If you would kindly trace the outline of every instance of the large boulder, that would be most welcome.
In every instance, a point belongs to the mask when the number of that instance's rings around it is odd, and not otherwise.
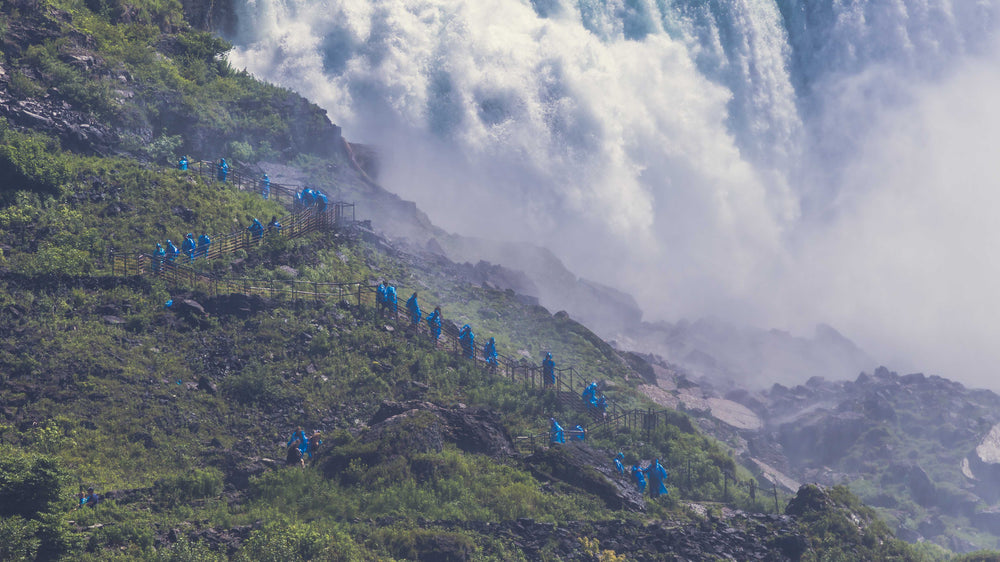
[[[412,420],[418,413],[424,412],[430,415],[421,439],[429,448],[440,449],[440,444],[447,441],[452,443],[465,452],[485,454],[494,457],[509,457],[515,454],[511,438],[503,426],[497,413],[493,411],[484,409],[459,407],[450,408],[423,401],[392,402],[385,401],[370,421],[371,430],[361,439],[365,441],[376,439],[408,420]]]
[[[645,502],[629,478],[618,473],[613,464],[613,455],[605,451],[595,449],[583,443],[569,443],[564,445],[554,446],[537,451],[525,460],[536,477],[542,480],[559,481],[598,496],[612,509],[626,509],[632,511],[645,511]]]

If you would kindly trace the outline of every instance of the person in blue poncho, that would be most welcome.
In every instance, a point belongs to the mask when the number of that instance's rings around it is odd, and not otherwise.
[[[624,454],[620,450],[618,454],[614,460],[616,469],[620,474],[624,474],[624,467],[623,463],[624,459]]]
[[[589,406],[596,406],[596,395],[598,383],[595,381],[588,385],[584,390],[581,395],[584,402]]]
[[[396,287],[392,285],[388,285],[386,289],[386,305],[388,309],[395,318],[398,312],[398,305],[397,292]]]
[[[178,248],[168,239],[166,242],[166,259],[168,263],[173,263],[176,259],[180,252]]]
[[[655,459],[653,463],[643,471],[648,474],[651,485],[651,493],[653,497],[657,497],[661,495],[666,495],[668,491],[665,486],[665,482],[667,478],[667,472],[664,467],[660,464],[658,459]]]
[[[601,414],[602,418],[606,418],[607,403],[607,399],[603,393],[597,400],[595,406],[599,413]]]
[[[565,443],[565,438],[563,429],[554,418],[550,418],[551,423],[550,434],[550,443]]]
[[[585,441],[586,437],[586,431],[581,425],[577,424],[574,428],[574,437],[581,441]]]
[[[636,462],[631,468],[631,474],[636,483],[639,493],[642,494],[644,493],[646,486],[646,482],[643,471]]]
[[[321,213],[326,211],[328,204],[328,197],[324,192],[317,190],[314,191],[314,196],[317,206],[317,211]]]
[[[308,453],[309,444],[309,439],[302,427],[300,427],[293,432],[286,445],[286,447],[291,448],[294,446],[298,451],[300,458]]]
[[[542,363],[543,377],[543,384],[547,386],[555,384],[555,364],[550,351],[546,356]]]
[[[277,220],[276,215],[272,215],[272,217],[269,223],[267,228],[267,232],[269,235],[273,233],[276,234],[280,233],[282,229],[281,223]]]
[[[81,493],[78,508],[83,507],[96,508],[101,501],[99,496],[92,487],[87,490],[86,494]]]
[[[195,258],[195,251],[197,246],[194,238],[192,233],[188,233],[182,243],[182,250],[184,254],[188,256],[189,262],[193,262]]]
[[[427,316],[426,321],[428,325],[431,337],[436,341],[440,338],[442,327],[442,321],[441,312],[439,307],[435,307],[434,311],[429,315]]]
[[[188,170],[189,161],[186,155],[183,155],[178,162],[178,169],[184,171]]]
[[[267,173],[263,173],[261,180],[261,190],[262,196],[265,200],[269,199],[271,185],[271,181]]]
[[[261,239],[263,235],[264,228],[261,222],[254,216],[250,225],[247,229],[251,233],[252,240],[256,241]]]
[[[158,273],[162,270],[162,266],[165,259],[165,251],[161,244],[157,242],[154,252],[152,262],[153,272]]]
[[[298,199],[303,207],[308,208],[312,206],[315,201],[315,197],[314,192],[311,188],[305,187],[302,191],[298,193]]]
[[[383,279],[379,285],[377,286],[376,303],[378,311],[381,312],[386,308],[388,284],[386,280]]]
[[[224,157],[220,159],[217,169],[217,177],[218,181],[222,182],[226,182],[229,170],[229,166]]]
[[[418,331],[420,322],[422,318],[421,311],[419,305],[417,292],[413,292],[413,293],[406,302],[406,306],[411,318],[411,323],[414,329]]]
[[[198,249],[197,254],[203,258],[207,258],[210,249],[211,241],[210,237],[206,234],[199,235],[198,244]]]
[[[475,337],[471,327],[467,324],[465,324],[459,334],[459,341],[463,351],[463,355],[468,358],[473,359],[475,358]]]
[[[497,352],[494,337],[490,337],[484,346],[483,350],[483,354],[485,362],[490,369],[493,370],[498,366],[497,357]]]

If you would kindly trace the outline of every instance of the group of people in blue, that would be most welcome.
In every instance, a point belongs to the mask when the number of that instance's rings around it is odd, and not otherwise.
[[[188,258],[188,262],[194,262],[197,257],[207,258],[209,253],[212,241],[210,237],[206,234],[201,234],[196,241],[194,237],[193,233],[187,233],[182,243],[181,248],[178,248],[169,238],[165,242],[165,246],[157,243],[153,255],[153,268],[154,272],[160,272],[164,263],[172,264],[176,262],[178,258],[182,253]]]
[[[423,319],[427,323],[431,338],[435,341],[439,340],[442,330],[442,316],[440,307],[436,307],[426,318],[422,318],[422,313],[417,292],[413,292],[405,303],[410,326],[416,331]],[[390,284],[384,278],[376,288],[376,302],[379,312],[387,312],[395,316],[398,310],[398,297],[396,287]],[[458,338],[464,356],[471,359],[475,359],[476,350],[475,335],[470,325],[466,323],[459,331]],[[492,370],[498,366],[498,356],[495,337],[490,337],[483,346],[482,353],[483,359],[487,366]]]
[[[654,459],[654,461],[644,468],[641,467],[639,462],[634,463],[629,471],[632,478],[640,494],[644,494],[647,487],[647,474],[650,485],[650,492],[653,497],[658,497],[662,495],[667,495],[668,491],[665,484],[668,476],[666,469],[660,464],[659,459]],[[615,459],[616,470],[623,475],[625,471],[622,461],[624,460],[624,454],[620,451],[618,455]]]
[[[308,436],[301,426],[293,432],[286,445],[288,449],[286,459],[286,465],[299,464],[303,466],[306,458],[311,460],[322,443],[320,431],[316,430]]]
[[[323,212],[327,209],[328,203],[328,197],[323,191],[306,187],[296,194],[297,203],[308,209],[315,207],[318,212]]]
[[[78,508],[86,507],[93,508],[97,507],[101,500],[98,494],[96,494],[93,487],[89,487],[85,494],[83,491],[78,496],[79,501]]]
[[[598,397],[598,384],[595,380],[582,391],[582,399],[588,407],[599,413],[603,416],[606,415],[607,404],[607,400],[604,394],[602,392]]]
[[[563,429],[561,425],[554,418],[550,418],[551,423],[549,441],[553,444],[562,444],[566,442],[566,435],[567,431]],[[580,441],[586,441],[586,430],[581,425],[577,424],[573,429],[568,431],[571,437]]]
[[[377,303],[379,311],[389,311],[394,317],[398,311],[398,298],[395,286],[391,285],[384,278],[381,283],[377,288]]]

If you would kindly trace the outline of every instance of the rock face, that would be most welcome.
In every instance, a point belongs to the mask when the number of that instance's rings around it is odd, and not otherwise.
[[[896,530],[900,536],[912,541],[928,539],[948,548],[962,544],[946,523],[958,517],[961,525],[993,530],[1000,497],[1000,396],[988,391],[967,389],[959,383],[918,373],[902,376],[880,367],[870,374],[862,373],[853,381],[830,382],[818,376],[791,388],[776,383],[769,390],[757,392],[730,388],[723,396],[706,381],[697,386],[680,385],[681,374],[658,380],[659,393],[647,393],[662,403],[672,401],[696,418],[700,427],[734,447],[744,464],[757,467],[765,479],[792,489],[796,482],[814,482],[826,485],[862,480],[874,484],[872,492],[862,493],[862,499],[889,512],[896,520],[913,522]],[[723,397],[739,403],[760,418],[760,428],[740,421],[748,417],[716,416],[716,406]],[[920,513],[905,511],[913,503],[921,507]]]
[[[626,476],[618,474],[608,453],[594,449],[585,444],[573,442],[540,450],[527,457],[526,462],[536,477],[544,481],[560,481],[598,496],[612,509],[625,509],[631,511],[645,511],[645,502],[633,484]]]
[[[511,438],[504,428],[495,412],[484,409],[456,408],[447,408],[423,401],[393,402],[386,401],[382,403],[379,409],[370,421],[370,430],[362,439],[374,441],[393,431],[398,426],[406,421],[412,421],[419,413],[425,413],[425,418],[421,423],[423,431],[414,436],[422,443],[418,447],[428,450],[440,450],[444,442],[451,442],[465,452],[485,454],[494,457],[509,457],[515,454]]]

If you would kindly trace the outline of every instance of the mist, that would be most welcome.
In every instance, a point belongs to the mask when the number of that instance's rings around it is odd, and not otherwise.
[[[381,184],[425,210],[436,224],[455,233],[538,244],[551,249],[574,273],[633,294],[650,321],[710,317],[807,334],[820,322],[831,325],[890,368],[939,374],[971,385],[998,388],[991,375],[1000,358],[993,327],[1000,305],[991,286],[997,275],[995,219],[1000,198],[991,150],[1000,131],[1000,113],[992,100],[1000,82],[1000,49],[997,44],[997,2],[893,1],[818,2],[597,0],[477,0],[244,0],[231,63],[268,80],[294,89],[323,106],[350,140],[375,144],[383,156]]]

